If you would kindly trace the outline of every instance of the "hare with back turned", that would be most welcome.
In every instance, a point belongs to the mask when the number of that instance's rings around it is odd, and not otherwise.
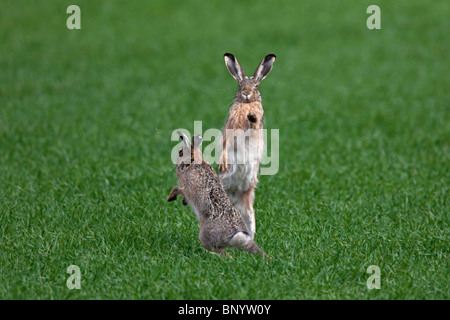
[[[261,96],[258,90],[259,84],[269,73],[276,58],[275,54],[269,54],[261,61],[252,77],[247,77],[237,59],[231,53],[226,53],[224,57],[227,68],[238,83],[239,87],[225,125],[222,131],[222,151],[219,164],[219,176],[226,191],[232,203],[239,212],[244,220],[253,240],[256,229],[254,208],[254,191],[258,181],[257,177],[264,147],[263,132],[263,110],[261,102]]]
[[[266,256],[262,250],[256,245],[250,235],[245,223],[240,215],[232,205],[214,169],[206,162],[202,159],[202,155],[200,147],[202,140],[201,136],[193,136],[191,145],[188,137],[179,131],[177,133],[183,141],[185,146],[179,149],[176,166],[177,166],[176,174],[178,179],[178,185],[172,189],[168,198],[168,202],[176,200],[178,195],[183,195],[183,205],[189,204],[198,217],[200,225],[200,232],[199,239],[204,248],[210,251],[222,254],[225,248],[237,248],[245,250],[251,253],[258,253],[262,256]]]

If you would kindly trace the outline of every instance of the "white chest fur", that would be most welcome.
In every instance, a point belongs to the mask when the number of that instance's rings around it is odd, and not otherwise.
[[[257,183],[257,176],[259,168],[259,164],[262,158],[264,143],[262,130],[252,129],[245,131],[239,130],[227,133],[228,140],[226,153],[227,157],[227,163],[228,167],[226,172],[221,175],[222,182],[227,193],[234,192],[240,192],[248,190]]]

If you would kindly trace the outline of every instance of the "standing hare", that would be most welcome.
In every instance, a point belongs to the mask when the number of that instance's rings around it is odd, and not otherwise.
[[[178,179],[178,185],[172,189],[168,198],[168,202],[176,200],[180,193],[183,197],[183,205],[189,204],[198,217],[200,224],[200,233],[199,238],[204,248],[210,251],[222,254],[225,248],[237,248],[245,250],[251,253],[258,253],[262,256],[266,256],[262,250],[255,244],[249,232],[245,223],[230,201],[215,171],[207,162],[203,161],[200,146],[202,139],[199,135],[192,138],[192,146],[186,135],[178,131],[177,133],[184,142],[185,146],[179,149],[176,166],[177,166],[176,174]]]
[[[264,148],[263,131],[263,110],[261,102],[261,96],[258,90],[259,84],[269,73],[276,58],[274,54],[267,55],[258,66],[252,77],[248,78],[236,58],[231,53],[226,53],[224,57],[227,68],[239,85],[233,104],[229,111],[227,120],[222,132],[222,151],[219,164],[219,176],[231,202],[240,213],[248,228],[252,240],[256,231],[255,220],[255,215],[253,207],[254,199],[254,191],[258,181],[257,176]]]

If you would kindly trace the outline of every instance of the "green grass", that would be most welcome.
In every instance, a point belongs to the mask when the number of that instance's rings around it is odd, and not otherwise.
[[[192,1],[2,1],[0,14],[0,299],[450,299],[449,273],[450,97],[450,43],[448,39],[450,8],[449,1],[331,1]],[[267,52],[278,54],[272,73],[261,84],[267,129],[280,129],[280,171],[274,176],[261,176],[256,194],[257,242],[274,260],[267,261],[240,251],[232,251],[233,260],[205,252],[198,239],[198,226],[194,213],[180,203],[166,203],[167,195],[176,183],[175,170],[169,156],[174,145],[169,136],[177,128],[193,129],[194,120],[203,120],[203,129],[222,127],[237,86],[225,67],[222,55],[232,51],[249,74]],[[66,29],[66,7],[72,3],[81,6],[81,30]],[[366,29],[366,8],[375,2],[381,9],[381,30]],[[66,285],[68,265],[80,266],[82,290],[69,290]],[[366,268],[377,264],[381,270],[381,290],[368,290]]]

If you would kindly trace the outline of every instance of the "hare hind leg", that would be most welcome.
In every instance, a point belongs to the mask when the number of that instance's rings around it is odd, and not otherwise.
[[[235,247],[246,251],[253,254],[258,253],[260,256],[265,257],[269,257],[268,255],[264,253],[262,249],[257,245],[256,244],[247,233],[240,231],[233,235],[234,236],[230,239],[230,243],[229,243],[231,247]]]
[[[256,232],[255,214],[253,209],[254,197],[254,189],[251,189],[242,194],[242,195],[238,202],[234,204],[236,209],[240,212],[241,216],[245,223],[247,227],[251,237],[253,239]]]
[[[252,241],[244,248],[243,249],[250,253],[254,254],[257,253],[261,256],[265,258],[271,258],[270,256],[263,252],[263,250],[253,241]]]

